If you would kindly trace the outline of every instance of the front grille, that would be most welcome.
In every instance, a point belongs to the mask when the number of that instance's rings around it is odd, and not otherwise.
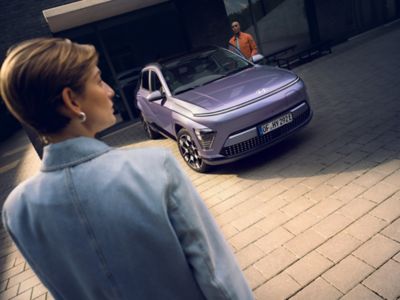
[[[287,124],[268,133],[262,136],[258,136],[242,142],[229,146],[222,148],[220,154],[221,154],[227,157],[235,156],[257,148],[265,145],[272,142],[288,133],[301,125],[306,121],[310,114],[310,110],[308,107],[307,110],[300,114],[294,117],[292,122]]]

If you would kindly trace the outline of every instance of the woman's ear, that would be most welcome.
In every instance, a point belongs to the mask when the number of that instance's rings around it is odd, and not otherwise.
[[[79,115],[81,111],[80,105],[78,100],[78,96],[71,88],[67,87],[66,87],[62,90],[61,94],[62,100],[64,105],[61,108],[61,112],[71,118],[77,118]]]

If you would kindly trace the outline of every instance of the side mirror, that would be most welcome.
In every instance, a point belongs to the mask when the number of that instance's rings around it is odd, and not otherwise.
[[[151,101],[149,102],[153,102],[159,100],[164,99],[164,96],[161,92],[157,90],[158,91],[155,91],[151,92],[147,97],[146,95],[146,100]]]
[[[264,59],[264,56],[261,54],[256,54],[251,57],[252,62],[256,64],[260,62]]]

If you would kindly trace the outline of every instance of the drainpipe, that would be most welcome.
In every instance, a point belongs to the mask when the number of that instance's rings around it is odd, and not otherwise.
[[[315,0],[304,0],[305,10],[306,15],[309,29],[309,33],[310,39],[311,44],[317,43],[321,41],[320,34],[318,20],[318,18],[315,4]]]

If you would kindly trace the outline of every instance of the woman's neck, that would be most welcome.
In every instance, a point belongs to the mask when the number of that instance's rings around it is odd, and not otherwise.
[[[59,132],[52,134],[45,135],[45,139],[50,143],[58,143],[72,138],[81,137],[89,137],[94,138],[96,133],[92,133],[83,126],[80,124],[69,123],[64,129]]]

